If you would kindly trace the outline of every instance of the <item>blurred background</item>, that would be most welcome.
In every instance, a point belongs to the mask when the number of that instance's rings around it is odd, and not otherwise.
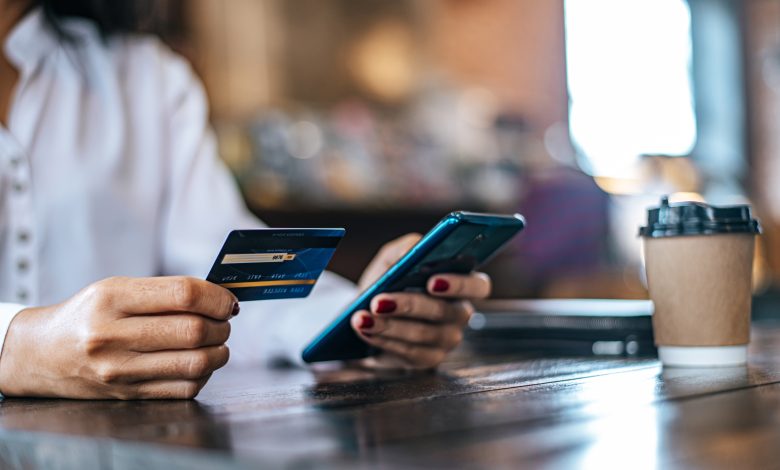
[[[638,231],[647,209],[667,193],[675,200],[705,200],[713,204],[752,203],[766,230],[756,250],[755,292],[772,295],[780,275],[780,2],[771,0],[167,0],[161,30],[168,43],[191,60],[206,85],[222,155],[234,173],[252,210],[272,226],[344,226],[348,232],[330,268],[354,281],[381,244],[410,231],[424,232],[451,210],[522,212],[530,223],[526,232],[487,268],[496,281],[495,297],[574,297],[645,298]]]

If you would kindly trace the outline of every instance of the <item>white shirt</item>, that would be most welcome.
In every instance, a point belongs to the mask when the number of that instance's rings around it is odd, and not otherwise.
[[[4,338],[11,319],[24,305],[45,305],[60,302],[96,280],[111,276],[189,275],[204,278],[229,230],[259,227],[263,224],[248,212],[232,178],[217,155],[215,139],[207,124],[208,108],[203,88],[187,63],[153,37],[121,36],[104,41],[90,22],[71,19],[65,27],[76,37],[74,44],[62,43],[48,27],[39,8],[27,15],[13,30],[4,45],[6,57],[20,70],[20,80],[12,98],[7,130],[0,125],[0,303],[0,339]],[[285,358],[296,360],[301,347],[355,296],[355,286],[338,276],[326,272],[308,299],[243,303],[241,314],[232,320],[231,361]]]

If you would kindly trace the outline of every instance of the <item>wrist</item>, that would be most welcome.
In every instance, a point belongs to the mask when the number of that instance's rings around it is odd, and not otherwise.
[[[28,394],[27,389],[27,383],[30,378],[30,371],[35,370],[34,357],[27,349],[30,345],[37,343],[40,339],[34,333],[34,325],[38,308],[25,308],[16,314],[9,325],[0,354],[0,393],[5,396],[12,396]]]

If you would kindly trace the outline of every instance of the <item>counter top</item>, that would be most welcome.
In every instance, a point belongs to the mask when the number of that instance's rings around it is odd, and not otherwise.
[[[474,354],[466,345],[436,372],[411,374],[383,373],[330,366],[316,370],[227,367],[217,372],[195,401],[89,401],[10,399],[0,402],[0,468],[56,467],[73,468],[255,468],[259,466],[330,467],[518,467],[551,468],[616,466],[636,468],[720,468],[777,467],[780,452],[780,324],[769,320],[755,324],[748,367],[703,369],[663,369],[654,357],[569,357],[552,353]]]

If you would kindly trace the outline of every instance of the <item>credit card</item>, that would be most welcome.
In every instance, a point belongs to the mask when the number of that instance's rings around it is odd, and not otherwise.
[[[319,277],[328,264],[345,232],[341,227],[331,229],[275,229],[235,230],[229,234],[206,279],[228,289],[241,301],[299,298],[308,296]]]

